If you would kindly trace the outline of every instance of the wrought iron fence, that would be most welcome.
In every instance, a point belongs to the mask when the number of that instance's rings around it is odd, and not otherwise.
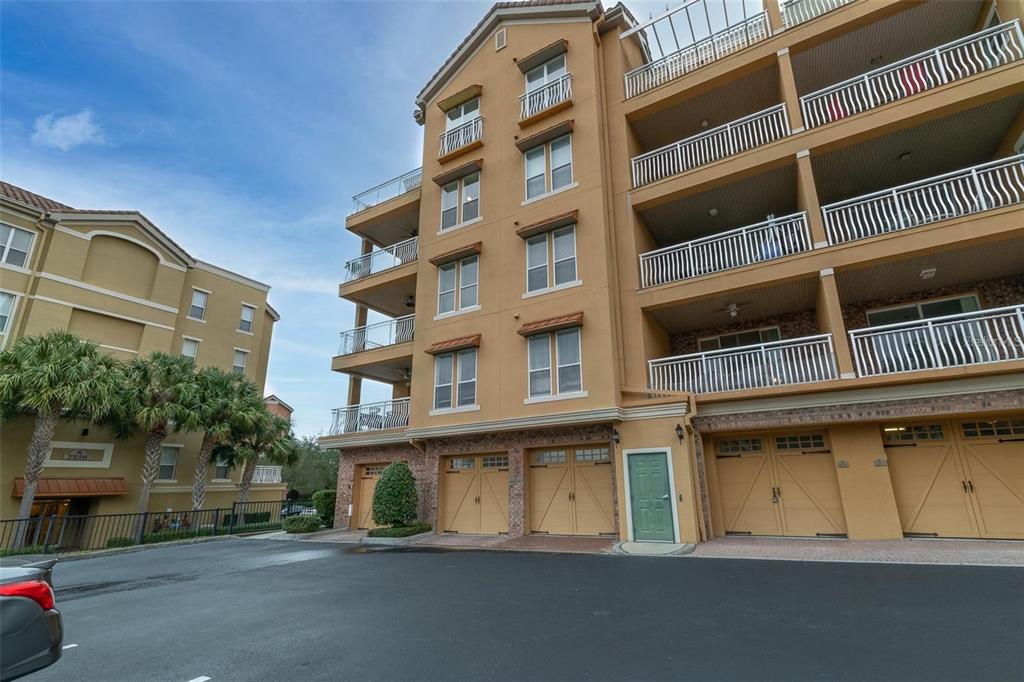
[[[561,103],[572,99],[572,73],[567,73],[554,80],[520,96],[520,120],[526,119]]]
[[[419,188],[422,183],[422,168],[418,168],[363,192],[353,197],[353,209],[351,215],[363,211]]]
[[[440,143],[439,156],[444,156],[454,151],[470,144],[482,138],[483,130],[483,117],[478,117],[470,121],[439,135]]]

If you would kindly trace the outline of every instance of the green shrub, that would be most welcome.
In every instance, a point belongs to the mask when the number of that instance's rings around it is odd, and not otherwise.
[[[133,539],[128,537],[111,537],[106,543],[106,548],[128,547],[134,545],[135,543]]]
[[[5,556],[12,556],[26,554],[44,554],[46,548],[41,545],[26,545],[18,549],[6,549],[0,550],[0,557]]]
[[[326,489],[315,492],[312,497],[313,504],[323,524],[328,527],[333,527],[336,498],[336,490],[330,489]]]
[[[226,527],[233,523],[236,524],[236,530],[238,530],[238,524],[241,517],[244,517],[245,527],[253,525],[266,524],[270,522],[271,518],[271,511],[265,511],[263,512],[247,512],[236,516],[230,513],[225,514],[221,523]]]
[[[143,535],[143,544],[149,544],[205,536],[215,535],[215,531],[211,528],[203,528],[199,529],[187,529],[160,531]]]
[[[372,517],[376,524],[383,526],[406,526],[411,524],[416,516],[417,496],[414,477],[406,462],[396,461],[387,466],[383,471],[376,485],[373,497],[372,510]]]
[[[321,526],[321,519],[316,516],[292,516],[284,519],[281,525],[284,531],[291,533],[307,533],[319,530]]]
[[[367,534],[370,537],[377,537],[398,538],[407,537],[418,534],[427,532],[432,530],[432,525],[425,523],[415,523],[407,526],[383,527],[369,530]]]

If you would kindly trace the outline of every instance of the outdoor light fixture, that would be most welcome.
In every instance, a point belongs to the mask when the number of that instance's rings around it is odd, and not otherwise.
[[[408,307],[415,307],[415,297],[410,295],[406,297],[405,302],[405,306]]]
[[[926,268],[921,270],[920,275],[920,279],[926,280],[934,278],[936,272],[936,268],[932,267],[933,268]]]
[[[710,208],[708,212],[711,217],[714,217],[718,215],[718,209],[716,208]]]
[[[681,424],[677,424],[674,430],[680,444],[682,444],[684,439],[685,431]]]
[[[613,429],[612,435],[612,439],[615,445],[619,445],[620,443],[620,436],[619,432],[615,429]]]

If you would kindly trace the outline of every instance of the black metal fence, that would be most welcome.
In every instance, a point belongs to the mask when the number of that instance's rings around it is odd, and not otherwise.
[[[139,545],[216,535],[222,535],[276,529],[289,514],[298,511],[297,505],[280,501],[235,503],[229,508],[118,514],[45,516],[22,519],[0,520],[0,556],[15,554],[38,553],[66,554],[70,552]]]

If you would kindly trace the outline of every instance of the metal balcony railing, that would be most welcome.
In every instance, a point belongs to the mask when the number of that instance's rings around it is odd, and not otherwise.
[[[354,196],[353,201],[353,209],[350,215],[357,213],[385,202],[402,195],[420,188],[422,181],[422,168],[418,168],[403,175],[388,181]]]
[[[781,10],[785,26],[789,28],[808,21],[854,1],[852,0],[789,0],[781,3]]]
[[[780,104],[636,157],[632,159],[633,188],[642,186],[765,144],[790,135],[790,126],[784,105]]]
[[[666,55],[628,72],[625,76],[626,99],[637,96],[760,41],[770,37],[771,33],[766,10],[758,14]],[[671,20],[667,16],[663,21]]]
[[[695,393],[708,393],[752,389],[832,380],[837,377],[836,365],[831,334],[813,336],[652,360],[648,362],[650,389],[680,391]]]
[[[1024,154],[1022,154],[885,190],[821,207],[829,242],[835,244],[866,238],[1024,202]]]
[[[278,484],[282,482],[282,467],[274,465],[257,465],[254,471],[252,483],[257,484]]]
[[[409,422],[410,398],[401,398],[387,401],[338,408],[332,411],[332,424],[329,435],[337,435],[349,433],[373,431],[407,427]]]
[[[339,356],[385,347],[407,342],[413,340],[414,324],[414,314],[341,332],[340,341]]]
[[[572,73],[566,73],[555,80],[520,96],[520,120],[524,120],[559,104],[572,99]]]
[[[758,223],[645,253],[640,255],[640,271],[641,287],[650,287],[779,258],[812,249],[812,245],[806,213],[802,213],[771,219]]]
[[[1007,307],[866,328],[849,332],[855,365],[859,376],[871,376],[1019,360],[1024,360],[1024,304]]]
[[[805,126],[811,128],[829,123],[959,80],[975,75],[1024,58],[1024,37],[1018,20],[1013,20],[894,63],[801,97],[801,105]]]
[[[460,148],[468,145],[481,139],[483,134],[483,117],[481,116],[457,127],[440,134],[440,143],[439,156],[444,156]]]
[[[406,240],[348,261],[345,265],[345,283],[352,282],[374,274],[407,264],[416,260],[418,256],[418,236]]]

